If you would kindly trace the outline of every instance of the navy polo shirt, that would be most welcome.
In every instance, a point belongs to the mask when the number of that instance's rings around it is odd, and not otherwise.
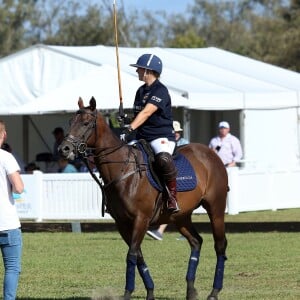
[[[175,141],[175,134],[173,128],[173,119],[172,114],[171,99],[168,90],[159,80],[155,80],[151,86],[143,85],[138,89],[136,95],[133,108],[135,117],[145,106],[148,102],[154,105],[158,108],[155,113],[150,116],[137,130],[137,139],[144,139],[149,142],[155,139],[160,138],[167,138],[171,141]]]

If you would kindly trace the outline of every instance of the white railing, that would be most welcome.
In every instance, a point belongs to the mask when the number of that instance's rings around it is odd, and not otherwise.
[[[47,220],[90,220],[111,219],[110,215],[106,213],[102,218],[102,195],[99,187],[89,173],[73,173],[67,174],[47,173],[43,173],[39,171],[35,171],[33,175],[21,175],[24,182],[26,191],[17,202],[17,208],[21,219],[33,219],[38,221]]]
[[[22,175],[25,185],[26,192],[20,196],[22,198],[16,200],[17,209],[21,220],[29,219],[39,221],[50,220],[54,221],[67,220],[75,221],[92,220],[111,219],[110,215],[106,213],[103,218],[101,215],[102,195],[99,186],[92,178],[89,173],[74,173],[70,174],[44,173],[36,171],[31,175]],[[237,214],[241,212],[265,210],[272,210],[292,208],[300,208],[300,169],[290,170],[250,170],[235,168],[228,168],[229,183],[230,191],[228,194],[226,210],[228,214]],[[193,212],[195,213],[205,213],[204,209],[200,207]]]

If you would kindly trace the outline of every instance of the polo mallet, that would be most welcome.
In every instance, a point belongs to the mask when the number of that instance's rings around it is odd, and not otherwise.
[[[124,127],[124,120],[125,116],[123,106],[122,91],[121,84],[120,65],[119,59],[118,42],[118,35],[117,16],[116,1],[114,0],[113,7],[114,7],[113,12],[114,10],[114,22],[115,40],[116,55],[117,63],[118,79],[119,97],[120,102],[119,109],[119,117],[121,122],[120,123],[121,128]]]

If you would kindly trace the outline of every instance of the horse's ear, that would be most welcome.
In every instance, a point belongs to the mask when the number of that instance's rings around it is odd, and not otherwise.
[[[78,104],[79,108],[82,109],[84,107],[83,100],[80,96],[78,102]]]
[[[89,102],[91,110],[95,110],[96,106],[96,101],[94,97],[93,96],[90,100],[90,102]]]

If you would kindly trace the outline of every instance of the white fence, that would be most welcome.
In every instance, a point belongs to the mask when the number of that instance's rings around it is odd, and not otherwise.
[[[88,220],[111,219],[110,215],[106,214],[102,217],[101,209],[102,201],[102,195],[99,187],[89,173],[72,173],[68,174],[52,173],[43,173],[39,171],[35,171],[33,175],[21,175],[24,182],[26,191],[16,203],[19,215],[21,219],[33,219],[37,221],[50,220]]]
[[[21,198],[16,200],[17,209],[21,220],[29,219],[38,221],[51,220],[68,220],[75,221],[111,219],[110,214],[105,214],[103,218],[101,214],[102,196],[100,188],[92,178],[89,173],[62,174],[52,173],[50,174],[36,171],[31,175],[22,175],[25,185],[26,192],[21,195]],[[228,169],[230,191],[227,200],[227,214],[237,214],[241,212],[265,210],[273,210],[300,207],[300,169],[292,170],[268,170],[264,171],[233,168]],[[206,211],[202,208],[198,208],[194,213],[203,213]]]

